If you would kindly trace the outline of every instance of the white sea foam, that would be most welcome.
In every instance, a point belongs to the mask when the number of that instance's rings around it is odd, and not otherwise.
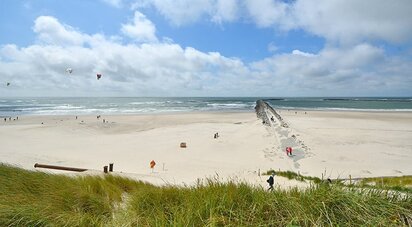
[[[70,115],[75,114],[79,115],[84,114],[135,114],[156,113],[179,112],[208,111],[253,111],[257,98],[105,98],[21,98],[17,99],[8,98],[0,99],[0,116],[33,114],[38,115]],[[387,98],[383,97],[377,98],[342,98],[337,101],[332,98],[325,98],[317,97],[315,98],[279,98],[267,99],[267,102],[275,108],[285,110],[300,110],[351,111],[395,111],[412,112],[412,98]]]

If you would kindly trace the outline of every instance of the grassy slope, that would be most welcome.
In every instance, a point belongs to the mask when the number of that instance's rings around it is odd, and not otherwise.
[[[381,188],[385,189],[401,191],[408,192],[412,193],[412,176],[402,176],[398,177],[385,177],[379,178],[381,177],[372,178],[368,178],[362,179],[359,183],[360,185],[364,187],[372,185],[376,188]]]
[[[183,188],[170,186],[158,187],[124,178],[110,176],[100,177],[82,177],[74,178],[24,170],[0,164],[0,226],[135,226],[153,226],[184,225],[195,226],[214,225],[251,226],[274,226],[297,225],[305,226],[318,225],[364,225],[377,226],[401,225],[405,223],[404,217],[412,217],[412,198],[388,199],[380,193],[372,193],[367,191],[353,190],[339,186],[319,184],[302,191],[297,189],[268,192],[260,188],[254,188],[244,184],[222,183],[211,180],[205,184]]]

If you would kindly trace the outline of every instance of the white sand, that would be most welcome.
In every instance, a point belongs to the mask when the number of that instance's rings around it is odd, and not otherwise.
[[[113,161],[115,171],[125,173],[129,176],[156,184],[194,184],[198,178],[210,177],[229,178],[266,187],[266,176],[258,177],[258,171],[265,171],[272,169],[292,170],[308,175],[320,176],[326,170],[327,175],[346,177],[351,173],[353,177],[391,175],[412,175],[412,117],[410,113],[310,112],[306,114],[283,111],[280,113],[291,127],[286,130],[275,123],[272,127],[264,127],[253,112],[249,113],[195,113],[129,116],[103,116],[99,120],[94,116],[81,116],[76,120],[74,116],[21,116],[18,121],[0,122],[0,162],[15,164],[27,169],[32,169],[35,163],[86,168],[99,171]],[[294,181],[287,181],[277,176],[277,185],[283,187],[291,185],[306,186]],[[284,150],[285,145],[294,146],[294,157],[286,157]],[[297,134],[297,140],[301,140],[309,149],[301,149],[301,143],[290,137]],[[149,166],[149,162],[153,159],[157,164],[153,173]],[[186,142],[188,147],[183,149],[179,147],[180,142]],[[212,137],[217,132],[221,135],[217,140]],[[101,123],[104,117],[110,123]]]
[[[321,176],[337,178],[362,177],[389,176],[412,175],[412,113],[404,112],[335,112],[313,111],[296,111],[279,111],[281,115],[291,128],[275,127],[277,135],[283,135],[281,143],[293,146],[296,154],[293,166],[282,166],[278,168],[291,168],[305,175]],[[275,156],[275,163],[283,163],[283,156]],[[296,139],[291,139],[292,135],[296,135]]]

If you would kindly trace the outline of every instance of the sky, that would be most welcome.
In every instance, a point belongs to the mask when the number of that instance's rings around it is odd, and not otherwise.
[[[215,96],[290,97],[395,96],[412,96],[412,1],[408,0],[235,0],[74,0],[66,1],[44,0],[0,0],[0,97],[13,97],[64,96],[68,97],[101,96],[151,97],[156,96]],[[103,75],[100,80],[95,79],[98,73]]]

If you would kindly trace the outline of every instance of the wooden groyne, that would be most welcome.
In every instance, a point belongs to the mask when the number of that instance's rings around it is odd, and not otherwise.
[[[287,122],[286,124],[283,119],[268,103],[263,100],[257,100],[256,103],[255,110],[258,118],[262,119],[262,123],[266,125],[270,126],[270,123],[269,123],[271,119],[268,115],[268,111],[275,116],[280,123],[282,127],[288,128]]]
[[[257,117],[261,119],[263,124],[270,126],[270,122],[269,124],[270,119],[269,118],[266,111],[267,109],[267,103],[266,103],[262,100],[257,100],[256,103],[255,109],[257,116]]]

